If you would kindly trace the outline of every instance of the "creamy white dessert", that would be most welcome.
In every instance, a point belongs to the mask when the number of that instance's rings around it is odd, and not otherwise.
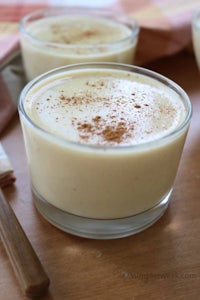
[[[180,96],[169,87],[154,79],[147,76],[120,70],[87,68],[80,70],[70,70],[61,72],[38,82],[27,92],[23,105],[29,121],[21,117],[30,170],[33,189],[44,199],[55,207],[69,213],[84,217],[104,219],[125,218],[143,212],[155,206],[169,193],[172,188],[185,139],[188,127],[178,130],[186,118],[186,108]]]
[[[79,63],[91,61],[102,61],[128,63],[133,64],[137,41],[137,27],[134,23],[129,26],[120,22],[104,17],[74,14],[70,15],[48,16],[31,22],[23,28],[21,24],[21,43],[24,66],[28,80],[29,80],[42,73],[51,69],[61,66],[75,63]]]

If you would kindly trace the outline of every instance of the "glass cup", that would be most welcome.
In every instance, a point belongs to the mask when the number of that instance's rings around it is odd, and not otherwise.
[[[192,37],[194,49],[195,55],[199,70],[200,70],[200,8],[194,12],[192,19]]]
[[[32,80],[24,87],[19,100],[19,111],[29,166],[34,203],[41,214],[51,223],[64,231],[83,237],[99,239],[109,239],[127,236],[141,231],[150,226],[162,216],[168,205],[192,113],[191,103],[187,95],[180,86],[164,76],[143,68],[123,64],[111,63],[84,63],[67,66],[50,71]],[[167,99],[172,99],[176,102],[175,106],[171,107]],[[168,128],[169,118],[170,118],[173,129]],[[153,108],[154,102],[156,109]]]
[[[135,20],[122,13],[118,13],[113,11],[98,8],[78,7],[70,7],[66,8],[51,8],[34,12],[29,14],[22,19],[19,25],[21,48],[24,67],[27,80],[30,80],[39,75],[51,69],[70,64],[89,62],[116,62],[128,64],[134,63],[134,58],[138,39],[139,27]]]

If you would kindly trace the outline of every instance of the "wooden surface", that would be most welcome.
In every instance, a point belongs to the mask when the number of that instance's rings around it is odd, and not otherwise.
[[[80,238],[62,232],[45,221],[34,208],[31,197],[26,160],[19,121],[17,115],[1,137],[2,142],[14,167],[17,180],[14,185],[4,189],[4,193],[12,206],[22,226],[43,264],[50,278],[51,283],[48,294],[41,299],[50,300],[146,300],[188,300],[200,300],[200,179],[200,75],[193,56],[185,53],[158,61],[148,67],[167,76],[175,81],[183,87],[189,95],[193,104],[194,111],[190,129],[175,183],[175,187],[168,210],[162,218],[154,225],[145,231],[134,236],[117,240],[105,241]],[[0,240],[0,300],[22,300],[27,299],[21,292],[6,253]]]
[[[14,271],[19,282],[23,294],[27,295],[31,297],[38,297],[45,294],[48,288],[49,284],[49,279],[45,272],[39,259],[37,255],[25,234],[9,203],[5,198],[3,193],[0,188],[0,224],[1,240],[8,255]]]

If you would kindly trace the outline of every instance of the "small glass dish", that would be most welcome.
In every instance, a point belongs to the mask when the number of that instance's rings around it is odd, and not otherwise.
[[[50,8],[33,12],[23,17],[19,25],[21,48],[24,67],[27,80],[30,80],[39,75],[51,69],[62,66],[77,63],[92,62],[116,62],[120,63],[133,64],[137,45],[139,30],[139,26],[136,21],[125,14],[106,9],[83,7],[67,7],[63,8]]]

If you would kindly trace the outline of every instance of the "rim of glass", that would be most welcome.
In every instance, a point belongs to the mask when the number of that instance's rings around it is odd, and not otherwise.
[[[25,117],[26,121],[36,129],[44,134],[49,138],[53,138],[61,143],[61,144],[74,146],[86,149],[106,150],[119,151],[123,149],[140,149],[153,146],[156,142],[166,141],[174,137],[186,127],[189,123],[191,119],[192,115],[192,104],[189,97],[185,91],[176,83],[170,79],[154,71],[141,67],[133,65],[118,63],[90,62],[92,63],[80,63],[59,67],[44,73],[31,80],[22,90],[19,98],[18,107],[19,112]],[[103,69],[105,68],[109,70],[119,70],[131,72],[138,74],[147,76],[158,81],[171,89],[176,93],[184,100],[184,104],[186,108],[186,115],[182,123],[174,130],[159,138],[149,141],[131,145],[122,145],[106,146],[86,144],[70,140],[60,137],[55,134],[48,131],[42,128],[38,125],[29,117],[24,108],[23,101],[26,97],[27,93],[38,84],[41,84],[42,80],[44,82],[49,78],[56,75],[64,73],[68,71],[83,69],[92,69],[99,68]]]
[[[125,43],[130,40],[134,39],[138,36],[140,28],[139,25],[135,19],[130,17],[124,13],[112,10],[100,8],[91,7],[83,6],[72,6],[66,7],[59,7],[43,9],[32,12],[24,16],[19,23],[19,31],[25,36],[29,39],[32,40],[39,45],[55,47],[56,46],[60,48],[68,49],[76,47],[89,49],[95,47],[95,48],[107,46],[112,47],[116,47],[118,44]],[[124,23],[128,27],[129,23],[132,27],[131,33],[126,37],[117,41],[107,43],[93,44],[72,44],[68,45],[60,43],[50,42],[39,39],[27,32],[25,24],[33,18],[38,18],[34,21],[48,17],[54,16],[65,15],[69,15],[73,12],[77,15],[89,16],[94,14],[96,16],[110,20],[109,16],[113,16],[113,20],[123,24],[124,19],[128,24]],[[123,18],[120,20],[117,18]]]
[[[194,11],[192,17],[192,23],[195,27],[200,28],[200,7]]]

